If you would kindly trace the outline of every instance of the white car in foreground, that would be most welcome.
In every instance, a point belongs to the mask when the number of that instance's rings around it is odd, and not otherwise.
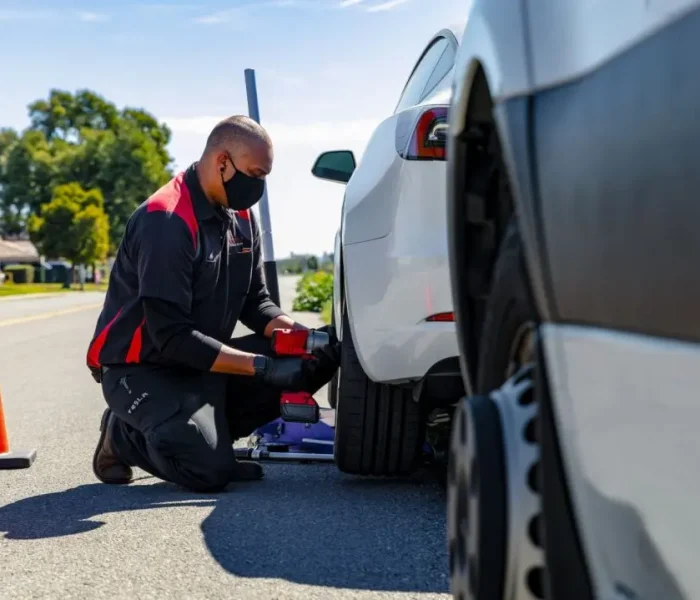
[[[395,112],[378,125],[369,142],[359,167],[351,151],[328,151],[319,157],[312,170],[316,177],[347,184],[335,252],[334,320],[343,347],[341,367],[331,389],[331,403],[337,406],[335,453],[336,463],[343,472],[366,475],[397,475],[409,472],[416,466],[426,441],[438,454],[447,414],[463,392],[459,368],[447,255],[445,190],[446,183],[446,131],[452,71],[461,29],[445,28],[432,37],[415,66],[400,97]]]
[[[700,150],[700,0],[541,0],[537,1],[473,0],[456,64],[448,137],[448,226],[452,285],[465,388],[470,392],[456,413],[449,474],[448,508],[451,586],[455,600],[675,600],[700,598],[700,434],[700,327],[699,224]]]

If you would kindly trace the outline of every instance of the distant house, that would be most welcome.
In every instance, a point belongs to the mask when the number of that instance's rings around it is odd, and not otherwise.
[[[37,249],[29,240],[10,240],[0,239],[0,269],[8,265],[15,264],[29,264],[37,267],[41,265],[41,258]]]

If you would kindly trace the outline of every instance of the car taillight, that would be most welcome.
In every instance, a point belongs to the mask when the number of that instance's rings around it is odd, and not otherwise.
[[[448,120],[448,109],[444,107],[433,107],[423,112],[419,118],[403,157],[407,160],[446,160],[446,151]]]
[[[444,313],[440,313],[433,315],[429,316],[425,321],[432,322],[453,322],[455,319],[454,312],[446,312]]]

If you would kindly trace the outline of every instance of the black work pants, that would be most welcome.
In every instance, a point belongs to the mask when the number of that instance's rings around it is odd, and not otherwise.
[[[233,479],[236,465],[232,442],[249,435],[257,428],[280,416],[280,390],[256,382],[250,377],[184,371],[152,365],[126,365],[104,369],[102,379],[103,393],[109,407],[117,418],[112,432],[114,449],[118,456],[125,464],[138,467],[163,480],[172,482],[194,491],[207,492],[221,491]],[[272,355],[269,340],[256,334],[231,340],[231,347],[252,353]],[[311,382],[307,391],[315,394],[327,381]]]

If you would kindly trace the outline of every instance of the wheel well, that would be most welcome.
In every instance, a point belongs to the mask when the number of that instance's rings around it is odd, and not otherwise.
[[[452,181],[454,186],[451,192],[451,245],[454,295],[460,335],[460,344],[470,378],[475,382],[478,369],[478,351],[486,302],[491,288],[491,280],[501,241],[514,212],[514,205],[495,118],[493,101],[484,69],[478,65],[472,80],[466,110],[464,131],[453,139],[451,159],[453,163]]]

